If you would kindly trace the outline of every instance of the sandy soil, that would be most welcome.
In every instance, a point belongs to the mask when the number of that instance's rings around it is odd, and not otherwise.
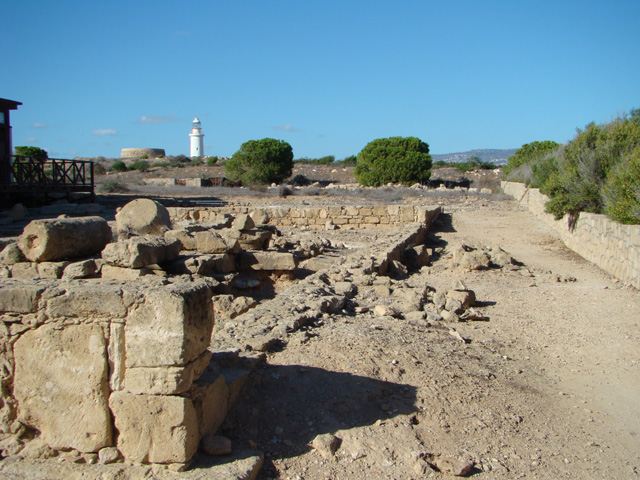
[[[461,279],[475,292],[488,322],[415,324],[370,313],[354,315],[328,315],[312,328],[296,333],[282,351],[270,354],[267,363],[225,427],[225,433],[236,441],[267,451],[267,461],[260,478],[311,479],[417,478],[446,476],[429,465],[430,454],[473,463],[476,478],[637,478],[640,461],[640,383],[638,359],[640,296],[565,248],[551,231],[512,202],[451,204],[433,232],[433,244],[448,247],[461,243],[472,245],[499,245],[523,264],[524,268],[467,272],[449,268],[445,254],[418,277],[436,290],[447,290],[455,279]],[[343,440],[335,457],[325,458],[309,446],[317,435],[330,433]],[[341,232],[342,240],[357,239],[357,232]],[[451,334],[456,330],[467,344]]]

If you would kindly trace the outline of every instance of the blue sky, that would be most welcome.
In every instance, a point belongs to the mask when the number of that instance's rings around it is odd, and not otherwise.
[[[206,155],[230,156],[247,140],[271,137],[289,141],[297,158],[334,155],[339,159],[358,152],[372,139],[391,136],[417,136],[430,145],[432,153],[448,153],[480,148],[515,148],[534,140],[570,141],[578,129],[593,121],[601,123],[640,105],[640,1],[526,1],[332,0],[124,1],[4,0],[0,5],[4,37],[0,66],[0,97],[24,103],[12,116],[14,145],[35,145],[47,150],[52,158],[117,157],[124,147],[164,148],[168,155],[189,154],[189,130],[195,114],[202,120]]]

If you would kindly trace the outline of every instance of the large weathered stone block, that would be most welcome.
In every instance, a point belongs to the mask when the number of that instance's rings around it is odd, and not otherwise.
[[[297,267],[297,260],[293,254],[283,252],[261,251],[254,252],[242,252],[239,256],[239,261],[240,269],[245,270],[262,270],[273,271],[292,270]]]
[[[171,395],[184,393],[191,388],[193,381],[199,378],[205,370],[211,358],[211,352],[207,351],[194,361],[180,367],[150,367],[130,368],[126,369],[125,373],[124,390],[137,394]]]
[[[207,350],[210,342],[214,319],[210,288],[205,282],[200,283],[181,283],[162,286],[150,286],[139,291],[139,302],[131,308],[125,326],[126,350],[126,368],[140,367],[182,366],[194,360]]]
[[[36,262],[55,261],[99,254],[112,237],[112,232],[106,220],[100,217],[83,217],[79,218],[63,218],[35,220],[28,224],[19,238],[18,246],[28,260]]]
[[[50,318],[65,317],[88,317],[92,318],[99,317],[111,319],[118,318],[123,319],[127,313],[127,309],[120,286],[115,284],[93,282],[87,283],[76,281],[71,281],[65,285],[64,293],[47,299],[47,314]]]
[[[140,198],[127,203],[116,215],[116,225],[118,233],[132,233],[140,235],[148,234],[161,235],[167,230],[171,229],[171,222],[169,212],[164,206],[157,202],[150,199]]]
[[[115,420],[115,425],[118,431],[117,447],[127,461],[139,463],[184,463],[189,462],[197,450],[199,438],[198,421],[195,408],[189,398],[174,396],[152,395],[137,395],[125,392],[115,392],[110,397],[109,404]]]
[[[227,239],[223,238],[219,233],[212,231],[205,231],[201,232],[196,232],[195,235],[197,247],[197,251],[201,253],[214,254],[222,254],[230,252],[236,248],[237,240],[236,240],[235,244],[229,244]]]
[[[14,344],[15,370],[14,395],[18,402],[18,418],[20,422],[40,431],[44,442],[56,449],[76,449],[83,452],[94,452],[112,444],[111,420],[108,408],[108,394],[106,344],[102,328],[96,325],[71,325],[59,331],[52,325],[44,325],[37,329],[25,332]]]
[[[223,422],[228,410],[229,404],[229,389],[224,376],[216,371],[212,371],[204,374],[194,385],[190,393],[195,408],[198,416],[199,435],[214,434]]]
[[[159,264],[176,259],[179,255],[182,245],[178,239],[174,239],[152,236],[143,236],[108,244],[102,253],[103,260],[111,265],[128,268],[140,268],[148,265]]]
[[[45,289],[44,285],[29,282],[29,283],[9,279],[3,280],[0,297],[0,312],[28,313],[32,313],[36,311],[42,294]]]

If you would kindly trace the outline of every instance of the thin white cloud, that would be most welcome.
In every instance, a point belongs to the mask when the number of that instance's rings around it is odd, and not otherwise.
[[[136,122],[142,124],[155,124],[168,123],[176,121],[175,114],[171,113],[173,114],[167,115],[153,115],[143,116]]]
[[[27,143],[37,143],[37,138],[33,137],[29,137],[25,139],[26,144]]]
[[[92,131],[92,134],[96,136],[114,136],[118,135],[117,131],[113,129],[98,129]]]
[[[285,124],[283,125],[275,126],[271,126],[272,129],[277,130],[289,132],[302,132],[303,130],[294,127],[289,124]]]
[[[50,127],[49,126],[49,125],[42,123],[38,122],[34,122],[31,127],[34,128],[41,129]]]
[[[187,30],[177,30],[172,33],[173,36],[188,37],[192,36],[191,35],[191,32]]]

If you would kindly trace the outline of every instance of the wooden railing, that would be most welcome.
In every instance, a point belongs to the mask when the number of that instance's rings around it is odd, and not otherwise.
[[[58,159],[41,159],[23,156],[0,157],[0,193],[11,194],[43,194],[47,197],[56,194],[87,193],[94,197],[94,175],[93,162],[89,161]]]

